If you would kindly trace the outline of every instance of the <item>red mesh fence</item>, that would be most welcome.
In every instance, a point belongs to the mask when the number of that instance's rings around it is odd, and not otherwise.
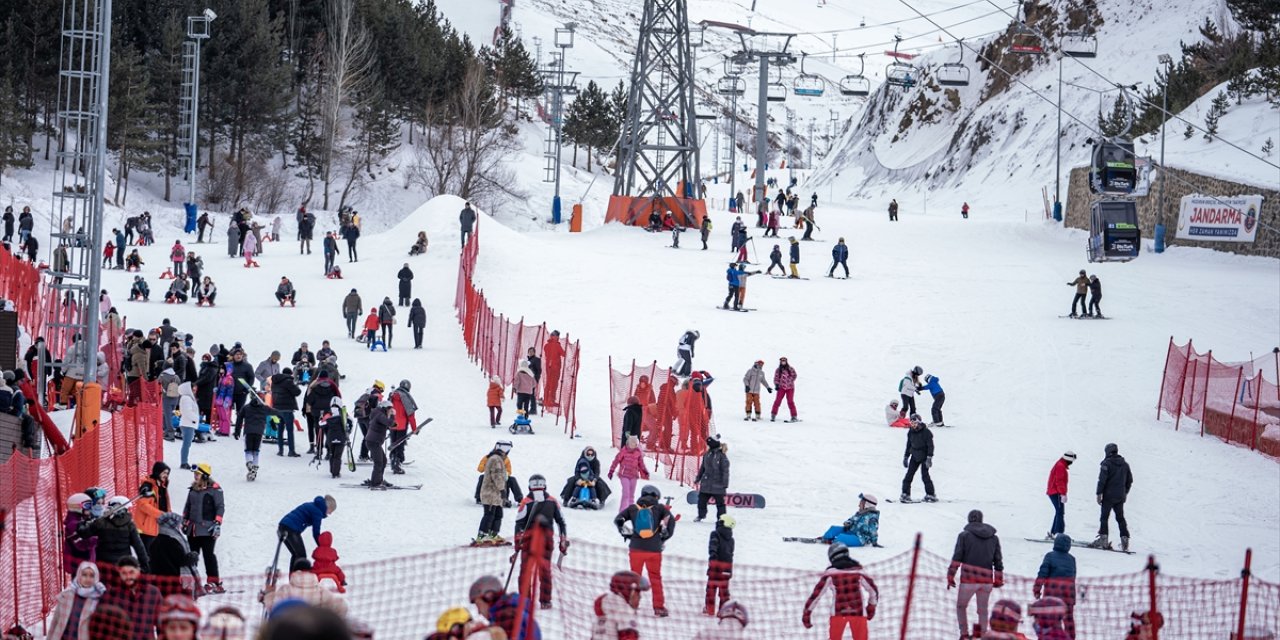
[[[1208,433],[1228,442],[1243,446],[1280,460],[1280,389],[1273,380],[1280,379],[1280,348],[1248,362],[1224,363],[1215,359],[1211,351],[1206,354],[1196,352],[1190,339],[1186,345],[1177,345],[1170,338],[1163,380],[1157,407],[1157,418],[1162,411],[1175,416],[1175,429],[1179,429],[1184,416],[1200,424],[1201,435]]]
[[[505,624],[510,639],[530,638],[515,629],[520,619],[538,626],[543,639],[587,640],[597,620],[595,601],[608,592],[612,573],[632,567],[625,546],[574,542],[562,556],[537,528],[516,544],[525,551],[514,557],[512,547],[448,550],[375,562],[342,566],[347,582],[343,593],[305,594],[304,600],[342,611],[347,621],[370,627],[379,639],[419,639],[435,630],[438,615],[454,607],[469,607],[478,625],[485,626],[467,599],[471,582],[489,574],[508,584],[507,611],[493,620]],[[1164,620],[1158,637],[1168,640],[1202,640],[1206,638],[1264,639],[1280,629],[1280,585],[1247,576],[1228,580],[1206,580],[1164,576],[1152,561],[1149,570],[1125,575],[1086,578],[1041,585],[1041,593],[1062,595],[1071,603],[1074,637],[1084,639],[1125,638],[1135,622],[1131,614],[1157,610]],[[876,610],[868,625],[870,638],[949,640],[958,636],[957,589],[947,589],[948,559],[925,550],[911,551],[862,566],[861,603],[871,604],[873,584]],[[828,585],[810,606],[812,629],[801,624],[806,604],[820,582],[824,554],[815,551],[815,565],[805,570],[734,563],[726,595],[747,608],[749,624],[741,637],[782,640],[827,638],[833,599]],[[708,580],[707,561],[668,555],[661,558],[661,588],[670,617],[658,618],[653,613],[659,582],[641,596],[638,609],[615,622],[635,621],[642,639],[687,639],[718,626],[716,618],[705,615]],[[236,607],[255,628],[264,610],[258,596],[265,586],[263,575],[222,578],[227,593],[200,597],[197,604],[206,614],[220,607]],[[1003,587],[991,590],[988,608],[1001,598],[1019,602],[1024,614],[1019,630],[1034,638],[1028,605],[1036,599],[1036,579],[1005,573]],[[141,579],[167,594],[189,588],[176,578],[145,576]],[[289,578],[282,575],[270,602],[287,597]],[[108,594],[116,587],[114,568],[104,568]],[[979,622],[975,598],[966,611],[970,626]],[[677,527],[675,535],[700,535]],[[272,542],[265,531],[263,544]]]
[[[532,347],[542,360],[542,373],[536,395],[543,412],[555,415],[557,425],[562,417],[565,421],[565,432],[573,435],[576,430],[576,402],[577,382],[580,365],[580,345],[567,334],[553,336],[546,324],[530,325],[497,312],[491,308],[484,294],[473,282],[474,269],[479,256],[479,229],[469,237],[460,255],[455,306],[469,355],[487,376],[497,376],[505,387],[512,386],[520,363]]]
[[[637,366],[634,360],[627,372],[615,370],[610,358],[610,394],[612,438],[614,448],[621,446],[622,421],[628,398],[634,394],[643,408],[641,443],[645,454],[666,468],[666,477],[683,485],[693,486],[701,456],[706,452],[706,436],[715,433],[714,416],[704,397],[683,386],[679,378],[671,374],[669,369],[660,367],[654,362],[646,366]]]

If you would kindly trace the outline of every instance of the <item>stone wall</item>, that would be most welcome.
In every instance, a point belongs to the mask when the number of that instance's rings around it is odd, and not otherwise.
[[[1165,186],[1166,211],[1164,218],[1167,246],[1196,246],[1246,255],[1254,255],[1280,258],[1280,191],[1218,179],[1178,169],[1165,168],[1178,179],[1171,178]],[[1259,215],[1259,225],[1254,243],[1189,241],[1175,238],[1178,212],[1182,196],[1194,193],[1219,196],[1248,195],[1261,195],[1265,198]],[[1096,197],[1087,189],[1088,167],[1079,167],[1071,170],[1065,212],[1065,226],[1088,230],[1091,204]],[[1136,198],[1140,226],[1143,238],[1153,238],[1159,199],[1160,177],[1153,182],[1150,196]]]

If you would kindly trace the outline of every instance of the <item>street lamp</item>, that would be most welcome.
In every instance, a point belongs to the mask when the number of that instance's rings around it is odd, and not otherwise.
[[[199,107],[200,95],[200,61],[201,43],[210,36],[210,23],[218,17],[212,9],[206,8],[200,16],[188,16],[186,34],[189,39],[184,45],[184,79],[189,93],[187,102],[189,127],[187,144],[188,158],[188,198],[184,206],[186,217],[185,232],[195,231],[198,206],[196,202],[196,184]]]
[[[1063,61],[1066,55],[1059,55],[1057,115],[1057,130],[1055,152],[1055,195],[1053,209],[1053,215],[1055,222],[1063,221],[1062,204],[1060,196],[1061,170],[1062,111]]]
[[[1160,54],[1157,61],[1165,66],[1166,74],[1164,82],[1162,101],[1161,145],[1159,172],[1160,176],[1158,203],[1154,233],[1154,251],[1161,254],[1165,248],[1165,227],[1164,223],[1166,170],[1165,163],[1165,129],[1168,118],[1167,101],[1168,86],[1172,69],[1172,58],[1167,54]]]

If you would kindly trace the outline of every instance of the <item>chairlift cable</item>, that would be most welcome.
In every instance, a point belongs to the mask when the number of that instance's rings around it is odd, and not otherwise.
[[[1151,102],[1140,96],[1136,96],[1137,100],[1147,107],[1156,109],[1168,119],[1175,119],[1206,135],[1210,135],[1206,129],[1180,116],[1167,111],[1161,106]],[[1219,134],[1212,137],[1247,155],[1276,169],[1280,169],[1280,164],[1272,162],[1226,139]],[[1110,84],[1116,85],[1117,83],[1076,57],[1070,56],[1065,56],[1071,59],[1084,68]],[[1034,27],[1027,25],[1029,29],[1047,41],[1044,33]],[[984,0],[1007,15],[1008,11],[1002,8],[992,0]],[[926,17],[925,19],[936,25],[932,20]],[[903,0],[899,0],[902,4],[907,5]]]

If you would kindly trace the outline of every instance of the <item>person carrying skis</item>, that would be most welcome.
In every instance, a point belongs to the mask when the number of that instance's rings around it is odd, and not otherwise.
[[[290,553],[290,567],[298,560],[305,560],[308,556],[301,534],[309,527],[312,531],[313,539],[318,545],[324,519],[336,511],[337,501],[332,495],[317,496],[310,501],[300,504],[288,513],[279,521],[277,529],[278,538]]]
[[[527,585],[533,576],[526,574],[531,565],[536,565],[539,603],[542,609],[551,609],[553,590],[551,566],[553,553],[557,547],[563,557],[569,546],[566,527],[559,503],[548,493],[546,478],[540,474],[533,474],[528,481],[528,494],[519,504],[514,525],[515,548],[526,555],[521,565],[520,585]],[[553,522],[559,533],[558,544],[553,536],[552,526]]]
[[[629,558],[631,571],[637,574],[647,573],[653,586],[653,601],[654,615],[658,617],[668,617],[661,580],[662,552],[666,542],[674,533],[676,521],[666,506],[660,504],[661,492],[652,485],[645,485],[637,502],[615,517],[614,523],[620,534],[629,544]]]
[[[833,263],[828,273],[828,277],[834,277],[834,273],[837,266],[843,267],[846,279],[850,276],[847,260],[849,254],[848,247],[845,243],[845,239],[841,237],[833,248],[832,253]]]
[[[934,454],[933,437],[932,433],[919,418],[915,413],[911,415],[912,424],[907,433],[906,449],[904,453],[903,464],[908,470],[903,479],[900,500],[906,502],[911,500],[911,490],[915,474],[918,469],[921,473],[926,492],[924,502],[936,502],[937,500],[929,470],[932,464],[932,458]]]
[[[404,474],[403,466],[405,458],[405,451],[410,433],[417,434],[419,427],[415,414],[419,406],[410,394],[411,384],[409,380],[401,380],[396,389],[391,392],[390,399],[395,410],[395,425],[392,429],[391,440],[390,458],[393,474],[398,475]]]
[[[370,478],[361,484],[375,490],[384,490],[392,486],[383,479],[387,462],[386,452],[383,447],[390,429],[395,424],[394,409],[390,400],[380,400],[374,408],[369,411],[368,428],[364,441],[373,462],[373,466]]]
[[[1061,456],[1051,469],[1048,480],[1047,494],[1055,513],[1049,532],[1045,539],[1054,540],[1057,535],[1065,531],[1064,511],[1067,500],[1069,467],[1077,457],[1074,452],[1068,451]]]
[[[640,640],[638,624],[635,616],[643,594],[651,588],[648,580],[634,571],[618,571],[610,579],[609,592],[597,597],[593,607],[596,618],[590,640]]]
[[[323,435],[318,433],[319,429],[319,420],[322,414],[327,411],[334,397],[341,397],[341,392],[336,382],[329,377],[328,371],[320,371],[315,381],[308,385],[303,400],[303,409],[307,422],[309,446],[307,453],[316,455],[318,449],[322,451],[324,447],[324,440]]]
[[[786,357],[779,359],[779,365],[775,370],[773,382],[776,389],[775,400],[771,409],[771,422],[776,421],[777,412],[785,398],[791,417],[787,422],[798,422],[797,411],[794,401],[795,383],[798,373],[790,366]]]
[[[1079,317],[1076,310],[1078,305],[1080,309],[1081,313],[1087,314],[1088,310],[1085,301],[1090,281],[1084,269],[1081,269],[1077,278],[1067,283],[1068,286],[1076,286],[1075,295],[1073,299],[1071,311],[1069,318],[1075,318]]]
[[[945,401],[945,394],[940,384],[940,380],[937,376],[926,374],[924,377],[924,384],[920,389],[930,391],[933,400],[931,406],[931,427],[945,427],[943,420],[942,407]]]
[[[745,414],[744,421],[759,421],[761,416],[760,390],[762,385],[769,393],[773,393],[773,388],[769,386],[765,372],[763,371],[764,361],[758,359],[744,375],[743,381],[745,396]]]
[[[798,240],[793,236],[789,237],[790,244],[789,257],[790,273],[788,277],[792,279],[796,279],[800,278],[798,267],[800,260],[800,248]]]
[[[976,596],[980,630],[986,630],[988,621],[988,602],[992,589],[1003,587],[1003,564],[1000,544],[995,528],[983,522],[983,513],[976,509],[970,511],[967,517],[968,522],[957,538],[952,560],[947,573],[947,589],[957,588],[956,573],[960,573],[960,582],[957,594],[957,617],[962,636],[967,636],[970,632],[967,615],[969,602]]]
[[[836,542],[849,547],[859,547],[866,546],[879,547],[878,540],[878,526],[880,513],[877,508],[878,500],[873,494],[859,494],[859,502],[857,512],[849,517],[842,525],[830,527],[819,539],[828,543]]]
[[[705,520],[709,501],[714,500],[716,504],[717,518],[727,513],[726,497],[730,476],[730,461],[727,457],[727,444],[722,443],[718,437],[707,437],[706,442],[708,449],[703,455],[694,482],[698,486],[697,523]]]
[[[848,547],[838,542],[828,548],[829,566],[820,576],[818,581],[805,603],[802,614],[802,624],[807,629],[814,627],[811,618],[815,605],[829,585],[833,591],[833,610],[828,622],[828,636],[833,639],[844,638],[846,628],[854,640],[868,640],[868,622],[874,618],[879,597],[878,588],[873,580],[863,572],[859,562],[850,557]]]
[[[190,488],[183,512],[184,531],[187,535],[192,550],[202,554],[207,575],[206,592],[221,593],[225,591],[221,584],[217,558],[215,554],[215,545],[220,534],[224,508],[223,490],[211,477],[211,466],[206,463],[198,463],[192,467],[194,481]]]
[[[528,598],[519,593],[506,593],[502,580],[492,575],[486,575],[476,580],[469,589],[468,598],[479,614],[489,621],[491,632],[499,632],[503,635],[492,633],[492,637],[528,640],[542,640],[540,629],[534,618],[533,606]]]
[[[1088,285],[1090,294],[1086,317],[1094,317],[1100,319],[1104,317],[1101,312],[1100,307],[1100,302],[1102,298],[1102,289],[1100,281],[1096,274],[1090,276]]]
[[[321,415],[318,425],[324,438],[329,458],[329,468],[332,478],[341,478],[342,456],[348,441],[348,423],[340,395],[331,399],[329,408]]]
[[[700,337],[700,332],[696,330],[689,330],[684,333],[680,339],[677,350],[677,360],[675,364],[672,368],[672,374],[681,377],[687,377],[691,375],[692,371],[692,362],[695,352],[695,346],[696,342]]]
[[[898,390],[902,400],[901,409],[901,417],[905,417],[917,414],[915,398],[920,392],[919,387],[922,385],[918,377],[923,374],[923,369],[919,366],[915,366],[905,374],[900,382]]]
[[[1077,573],[1076,560],[1071,554],[1072,539],[1065,534],[1061,533],[1054,538],[1052,551],[1045,554],[1033,586],[1033,593],[1036,598],[1044,596],[1060,600],[1063,605],[1061,620],[1069,637],[1075,638],[1074,606],[1076,601],[1075,581]]]
[[[709,534],[707,581],[703,615],[714,616],[719,610],[717,602],[721,608],[730,600],[729,585],[732,575],[735,544],[733,536],[736,520],[727,514],[720,514],[717,518],[715,529]]]
[[[726,272],[726,278],[728,282],[728,294],[724,300],[721,308],[727,310],[732,300],[734,310],[740,310],[740,304],[738,301],[738,296],[741,279],[746,272],[740,268],[737,262],[730,262]]]
[[[1131,469],[1123,457],[1118,454],[1118,445],[1109,442],[1104,448],[1105,458],[1100,464],[1100,471],[1095,493],[1097,502],[1101,507],[1100,525],[1097,539],[1088,545],[1097,548],[1111,549],[1108,539],[1108,528],[1111,511],[1114,511],[1121,537],[1121,551],[1129,551],[1129,533],[1124,513],[1124,505],[1133,482]]]
[[[768,275],[772,275],[772,270],[776,267],[781,271],[782,275],[786,276],[786,269],[781,262],[782,256],[780,245],[775,244],[770,254],[769,255],[771,262],[765,273]]]

